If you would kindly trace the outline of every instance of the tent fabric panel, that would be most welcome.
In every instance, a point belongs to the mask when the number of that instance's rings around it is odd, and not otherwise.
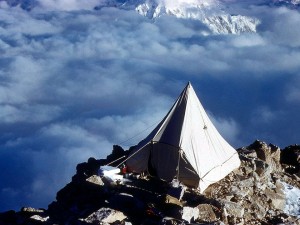
[[[203,177],[199,182],[199,187],[200,193],[203,193],[208,186],[212,184],[217,182],[222,179],[226,176],[234,169],[239,167],[240,165],[240,160],[238,154],[236,153],[225,163],[220,166],[218,166],[214,168]]]
[[[190,85],[186,93],[188,97],[188,101],[185,114],[185,119],[182,126],[181,141],[180,140],[181,146],[188,160],[201,178],[210,171],[215,171],[212,169],[222,166],[223,168],[225,163],[227,170],[221,170],[217,173],[211,173],[210,178],[216,182],[226,176],[231,171],[239,166],[239,163],[230,164],[226,161],[236,153],[236,150],[227,143],[219,133],[210,120],[199,100],[191,85]],[[200,179],[200,186],[202,185]]]
[[[199,183],[200,179],[198,175],[194,169],[186,158],[184,154],[181,154],[181,156],[179,166],[179,173],[178,180],[185,185],[189,187],[196,188],[198,188]]]
[[[185,112],[187,101],[187,96],[183,94],[181,94],[167,115],[163,124],[161,128],[154,138],[155,143],[156,142],[167,143],[174,146],[179,146],[181,133],[182,131],[182,124],[184,120],[185,116]],[[185,93],[186,88],[185,90],[181,93]]]
[[[151,159],[151,165],[153,169],[155,172],[155,174],[151,174],[157,176],[162,179],[168,181],[172,181],[175,177],[177,173],[176,171],[178,163],[179,151],[179,149],[171,145],[162,143],[153,143],[152,149],[150,155]]]
[[[152,148],[151,143],[147,143],[146,145],[139,149],[137,149],[131,153],[126,161],[126,165],[127,165],[129,171],[133,172],[140,173],[147,171],[148,167],[148,163],[150,155],[151,148]]]
[[[174,146],[168,144],[162,143],[153,143],[151,153],[150,152],[151,167],[155,170],[155,174],[150,174],[158,177],[162,179],[167,181],[171,181],[176,178],[181,182],[187,186],[197,188],[199,183],[199,177],[193,168],[183,154],[181,154],[181,150]]]

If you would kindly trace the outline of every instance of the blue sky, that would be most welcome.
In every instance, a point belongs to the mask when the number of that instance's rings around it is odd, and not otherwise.
[[[283,7],[275,8],[263,6],[237,5],[235,10],[254,16],[262,21],[256,34],[229,35],[202,35],[210,31],[198,21],[186,20],[165,16],[153,21],[143,17],[132,11],[126,11],[113,8],[104,8],[97,11],[91,10],[99,1],[91,1],[87,4],[80,1],[44,1],[44,8],[37,8],[29,12],[16,7],[10,7],[0,0],[0,180],[0,211],[11,209],[19,210],[22,206],[45,207],[54,200],[56,192],[64,186],[75,172],[77,163],[87,161],[88,157],[102,158],[111,152],[112,145],[121,143],[137,134],[142,134],[121,145],[125,148],[138,143],[150,130],[140,132],[160,121],[167,112],[188,81],[192,82],[193,87],[212,120],[225,138],[236,148],[251,144],[256,138],[283,147],[299,142],[298,124],[300,124],[300,32],[299,28],[300,16],[299,11]]]

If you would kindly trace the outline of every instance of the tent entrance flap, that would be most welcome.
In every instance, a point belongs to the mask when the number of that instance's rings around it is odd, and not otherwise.
[[[163,143],[154,142],[150,151],[148,169],[149,174],[156,176],[166,181],[171,181],[175,178],[187,186],[193,187],[197,187],[200,179],[198,175],[187,159],[185,158],[184,154],[181,154],[181,150],[171,145]]]

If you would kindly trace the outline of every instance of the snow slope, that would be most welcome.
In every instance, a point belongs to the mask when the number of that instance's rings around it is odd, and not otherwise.
[[[300,217],[300,189],[297,188],[287,184],[283,182],[283,183],[285,190],[284,190],[286,197],[286,205],[284,210],[286,214],[297,216],[299,219]]]

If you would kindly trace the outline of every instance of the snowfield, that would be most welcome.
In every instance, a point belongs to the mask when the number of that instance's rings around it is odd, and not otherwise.
[[[285,190],[284,190],[286,197],[286,205],[284,211],[286,213],[290,215],[297,216],[299,219],[300,217],[300,189],[283,182]]]

